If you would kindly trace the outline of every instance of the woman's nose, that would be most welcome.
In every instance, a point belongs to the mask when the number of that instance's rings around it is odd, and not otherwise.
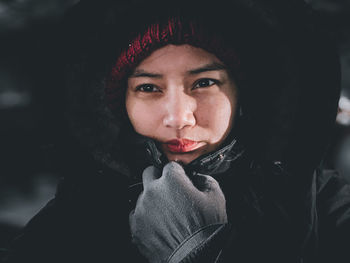
[[[181,129],[187,126],[193,126],[197,123],[194,114],[195,109],[196,105],[196,102],[194,98],[184,93],[180,93],[182,94],[169,95],[165,105],[166,113],[163,119],[163,125],[170,128]]]

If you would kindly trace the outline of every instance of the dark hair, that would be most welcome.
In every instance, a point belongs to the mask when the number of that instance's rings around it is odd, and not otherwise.
[[[131,74],[133,69],[144,59],[157,49],[166,45],[171,44],[177,45],[188,44],[193,46],[202,48],[207,51],[216,55],[228,68],[230,73],[235,80],[243,75],[240,72],[240,61],[236,51],[231,47],[227,46],[221,37],[207,28],[197,21],[192,20],[181,17],[171,17],[163,21],[159,21],[149,25],[143,31],[143,33],[137,33],[129,43],[127,48],[122,51],[112,69],[109,77],[107,78],[105,90],[107,103],[111,110],[115,113],[121,113],[124,109],[125,91],[127,83],[127,77]]]

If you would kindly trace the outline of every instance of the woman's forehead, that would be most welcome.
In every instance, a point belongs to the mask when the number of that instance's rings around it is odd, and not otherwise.
[[[197,74],[203,71],[223,70],[225,67],[223,63],[213,54],[208,52],[203,49],[196,47],[191,46],[186,44],[187,45],[168,45],[159,49],[155,51],[149,56],[142,61],[135,69],[133,75],[146,72],[154,72],[179,71],[190,74]]]

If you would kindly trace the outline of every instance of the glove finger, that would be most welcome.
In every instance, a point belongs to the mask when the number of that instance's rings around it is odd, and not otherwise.
[[[143,172],[142,176],[143,184],[144,188],[146,188],[154,181],[160,177],[160,173],[159,169],[153,166],[148,166]]]
[[[134,215],[135,213],[135,209],[134,209],[130,212],[129,217],[129,222],[131,233],[133,233],[135,229],[135,222],[134,218],[135,219]]]
[[[164,166],[161,179],[170,182],[179,184],[186,188],[188,188],[192,190],[196,189],[189,177],[186,174],[183,168],[179,163],[173,161],[171,162],[170,162]]]
[[[203,192],[216,191],[220,191],[221,193],[221,189],[219,183],[212,177],[208,175],[201,174],[197,174],[192,180],[194,185],[198,188],[197,189]]]
[[[138,240],[137,242],[137,237],[135,235],[137,227],[136,226],[135,217],[134,213],[135,215],[135,209],[131,211],[129,215],[129,224],[131,236],[131,239],[132,243],[137,244]]]

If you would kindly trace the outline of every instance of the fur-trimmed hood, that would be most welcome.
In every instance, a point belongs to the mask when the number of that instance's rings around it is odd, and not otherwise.
[[[238,51],[245,77],[239,84],[240,99],[243,115],[240,126],[242,142],[256,158],[271,161],[278,160],[293,168],[301,168],[313,169],[321,162],[331,137],[336,116],[340,84],[340,68],[335,44],[327,32],[323,31],[319,26],[320,18],[304,1],[274,0],[242,0],[226,1],[220,0],[208,3],[204,1],[116,1],[108,0],[100,1],[86,0],[81,2],[68,13],[65,21],[63,35],[67,49],[66,88],[67,100],[66,115],[70,121],[72,131],[76,137],[94,156],[97,161],[125,174],[129,173],[128,163],[121,160],[125,158],[143,158],[142,154],[138,157],[133,147],[137,147],[138,137],[133,133],[129,123],[113,114],[105,102],[105,81],[121,51],[125,49],[133,36],[147,24],[171,14],[178,15],[197,16],[214,28]],[[130,153],[125,153],[125,143],[135,142]]]

